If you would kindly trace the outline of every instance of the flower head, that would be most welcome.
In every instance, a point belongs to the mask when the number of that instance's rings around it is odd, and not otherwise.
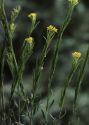
[[[34,22],[35,22],[37,17],[37,13],[31,13],[27,16]]]
[[[72,55],[74,59],[79,59],[81,57],[81,53],[79,52],[73,52]]]
[[[77,5],[79,1],[77,0],[68,0],[71,4],[75,6],[76,5]]]
[[[49,25],[47,28],[48,31],[52,32],[57,33],[58,29],[54,26],[53,25]]]
[[[31,43],[33,42],[33,38],[31,37],[29,37],[25,39],[26,42]]]

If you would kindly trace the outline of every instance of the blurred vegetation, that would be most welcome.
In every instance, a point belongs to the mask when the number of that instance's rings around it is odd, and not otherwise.
[[[29,28],[29,22],[27,16],[30,12],[37,12],[38,16],[38,20],[40,20],[40,24],[33,33],[32,35],[35,39],[36,43],[35,44],[34,53],[27,65],[26,68],[24,75],[24,81],[25,81],[28,93],[29,95],[29,90],[31,87],[31,85],[29,85],[29,78],[32,79],[31,73],[32,73],[35,66],[35,62],[40,53],[42,49],[44,44],[44,40],[43,36],[45,32],[46,27],[50,24],[52,24],[59,28],[60,31],[60,26],[63,22],[67,13],[68,8],[67,1],[65,0],[14,0],[16,1],[10,0],[5,0],[5,2],[6,12],[8,16],[8,20],[10,17],[10,13],[13,7],[18,6],[16,5],[21,5],[21,12],[19,17],[17,20],[17,27],[14,36],[13,42],[16,55],[17,59],[18,59],[20,52],[20,48],[24,39],[27,35],[27,32]],[[89,0],[80,0],[80,4],[76,7],[74,12],[72,16],[71,22],[68,27],[64,34],[63,42],[60,53],[61,53],[60,57],[60,61],[58,61],[56,71],[52,85],[55,94],[53,95],[57,103],[58,100],[56,99],[60,98],[60,92],[63,86],[63,82],[70,69],[71,53],[72,52],[76,50],[82,51],[81,52],[83,56],[86,51],[86,49],[89,43]],[[79,125],[88,125],[89,123],[89,117],[88,119],[89,113],[89,98],[88,100],[89,94],[89,79],[88,81],[89,74],[89,70],[87,65],[84,81],[81,87],[81,91],[79,97],[77,109],[77,114],[80,120]],[[59,125],[63,125],[68,122],[68,121],[71,117],[72,105],[74,93],[75,84],[74,83],[76,80],[76,78],[72,78],[74,79],[68,90],[66,97],[64,113],[66,110],[66,112],[64,116],[60,121]],[[45,98],[47,94],[47,81],[46,83],[47,77],[47,71],[52,54],[52,49],[51,50],[47,57],[45,65],[45,72],[44,70],[45,75],[42,75],[41,82],[41,86],[39,93],[41,93],[42,99],[42,104],[45,105]],[[9,69],[7,65],[5,65],[5,70],[6,92],[6,96],[9,91],[9,84],[12,80],[11,75]],[[5,42],[3,38],[4,38],[4,34],[0,25],[0,43]],[[58,107],[57,107],[55,102],[55,106],[51,108],[53,116],[57,116],[56,112]],[[36,118],[35,119],[35,124],[37,125],[41,124],[40,121],[40,114],[37,114]],[[51,44],[51,49],[54,46],[56,41],[56,36],[55,38],[52,45]]]

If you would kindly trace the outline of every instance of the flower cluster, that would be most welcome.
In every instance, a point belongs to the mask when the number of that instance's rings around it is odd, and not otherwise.
[[[76,52],[72,53],[73,58],[75,59],[79,59],[81,57],[81,53],[79,52]]]
[[[33,42],[33,38],[31,37],[27,37],[29,38],[25,38],[25,41],[31,44]]]
[[[58,29],[54,26],[53,25],[49,25],[47,28],[48,31],[57,33]]]

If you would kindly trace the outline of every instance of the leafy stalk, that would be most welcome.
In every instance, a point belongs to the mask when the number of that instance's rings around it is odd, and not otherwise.
[[[57,32],[57,29],[53,26],[51,25],[47,27],[47,38],[45,38],[46,41],[41,54],[38,60],[37,59],[36,67],[34,72],[33,81],[33,98],[34,98],[37,87],[37,84],[41,74],[42,69],[43,71],[44,61],[47,55],[49,46],[51,42],[54,37],[56,32]]]
[[[60,49],[62,42],[62,40],[63,34],[65,30],[70,22],[72,14],[74,8],[75,7],[70,5],[72,4],[69,4],[69,8],[68,13],[64,22],[60,28],[60,31],[58,35],[58,39],[54,49],[54,51],[51,63],[49,75],[48,82],[48,90],[47,103],[47,108],[49,105],[49,99],[51,98],[49,98],[51,94],[51,85],[53,78],[57,63]]]
[[[14,94],[16,86],[19,84],[22,92],[23,94],[24,95],[25,95],[24,90],[23,84],[22,81],[23,72],[25,67],[25,65],[28,60],[32,54],[33,50],[34,44],[30,45],[27,43],[25,43],[25,40],[22,45],[21,51],[20,55],[21,53],[18,66],[18,71],[16,75],[16,77],[12,85],[11,90],[11,95],[10,100],[11,100]],[[32,18],[31,19],[32,24],[31,25],[31,29],[30,27],[31,31],[30,33],[29,31],[29,38],[26,39],[29,39],[37,24],[36,23],[36,13],[35,16],[35,21],[32,19],[34,19],[33,16],[35,15],[31,14],[30,14]],[[14,15],[13,12],[12,15]],[[19,12],[19,7],[18,10]],[[33,23],[34,21],[34,25]]]
[[[41,56],[36,65],[36,68],[34,74],[33,87],[34,91],[35,91],[37,87],[37,83],[39,79],[41,71],[41,68],[43,68],[44,62],[45,56],[46,58],[47,50],[48,46],[47,43],[45,43],[44,48],[43,48]]]
[[[70,4],[69,5],[69,8],[67,16],[63,24],[60,28],[60,31],[58,35],[58,39],[55,47],[52,59],[50,69],[48,81],[48,90],[47,103],[46,108],[47,112],[50,104],[49,102],[51,94],[51,85],[53,78],[56,67],[57,62],[58,60],[58,58],[59,54],[58,56],[62,42],[62,40],[63,34],[65,30],[70,22],[72,14],[74,8],[75,7]],[[72,76],[73,75],[69,75],[68,81],[70,81],[70,80]],[[47,118],[47,113],[46,116]],[[72,70],[71,72],[73,72]],[[65,92],[64,93],[65,95]]]
[[[4,4],[4,0],[2,0],[1,7],[2,12],[1,13],[1,22],[3,26],[5,34],[6,42],[6,56],[7,62],[10,68],[11,72],[14,78],[15,74],[17,74],[17,63],[14,52],[12,43],[12,39],[9,27],[9,22],[8,24],[7,18],[5,13]]]
[[[34,113],[35,106],[34,105],[35,98],[36,94],[36,91],[38,86],[37,85],[39,84],[37,84],[40,77],[41,73],[43,69],[44,63],[44,61],[47,55],[49,46],[51,42],[55,35],[55,32],[57,32],[57,29],[53,26],[51,25],[47,27],[47,38],[45,38],[46,41],[44,45],[43,49],[39,58],[36,63],[36,67],[34,72],[33,81],[33,87],[32,94],[31,109],[31,121],[32,121]]]
[[[22,46],[22,50],[21,53],[22,51],[21,56],[19,60],[18,68],[18,72],[15,79],[14,83],[12,85],[11,91],[11,95],[10,99],[11,101],[14,94],[15,90],[15,89],[17,85],[18,84],[19,84],[23,94],[25,94],[24,91],[24,89],[22,83],[22,79],[23,73],[25,66],[25,65],[32,54],[34,45],[35,44],[29,45],[29,43],[24,43],[23,48]],[[21,83],[21,84],[20,85],[20,83]]]

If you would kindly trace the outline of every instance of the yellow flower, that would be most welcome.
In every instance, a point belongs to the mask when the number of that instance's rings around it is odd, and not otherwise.
[[[33,42],[33,38],[31,37],[29,37],[25,39],[26,42],[31,43]]]
[[[57,32],[58,30],[55,26],[51,25],[50,24],[47,28],[48,31],[53,32]]]
[[[77,3],[80,1],[77,0],[69,0],[69,2],[73,5],[79,4]]]
[[[28,16],[31,20],[35,22],[37,17],[37,13],[30,13]]]
[[[79,59],[81,57],[81,53],[79,52],[73,52],[72,55],[74,59]]]

